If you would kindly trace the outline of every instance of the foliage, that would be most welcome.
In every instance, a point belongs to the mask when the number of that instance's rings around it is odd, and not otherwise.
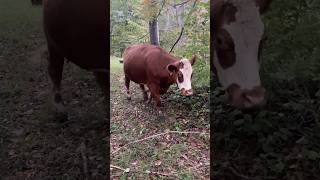
[[[262,65],[263,69],[263,75],[264,79],[269,86],[275,86],[279,82],[286,80],[292,83],[300,84],[304,84],[307,86],[311,83],[315,83],[319,84],[320,80],[320,63],[319,59],[320,55],[320,49],[319,45],[320,39],[320,14],[318,10],[320,7],[319,1],[301,0],[292,1],[288,2],[283,0],[278,0],[273,2],[272,11],[265,16],[266,31],[267,29],[266,35],[268,39],[265,45],[265,51],[263,57],[264,60]]]
[[[175,48],[173,54],[178,57],[191,58],[194,53],[198,58],[194,68],[195,73],[194,78],[195,86],[209,86],[209,41],[210,37],[209,26],[209,2],[198,0],[194,8],[193,5],[194,1],[190,1],[183,6],[179,4],[185,1],[171,0],[162,1],[146,0],[122,0],[118,1],[112,0],[111,5],[111,55],[120,57],[124,49],[131,44],[144,43],[149,43],[148,25],[149,19],[157,16],[161,10],[158,20],[159,22],[160,46],[169,51],[178,37],[183,26],[184,28],[183,36]],[[164,3],[163,9],[162,9],[163,1]]]

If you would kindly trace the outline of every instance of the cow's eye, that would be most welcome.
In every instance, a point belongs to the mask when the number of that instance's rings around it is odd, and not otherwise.
[[[182,73],[179,72],[177,75],[178,76],[178,80],[181,84],[183,81],[183,77]]]

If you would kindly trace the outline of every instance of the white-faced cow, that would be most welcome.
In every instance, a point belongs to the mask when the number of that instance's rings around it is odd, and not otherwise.
[[[148,98],[147,92],[145,89],[145,85],[147,86],[151,93],[149,101],[150,103],[152,98],[155,100],[157,107],[161,107],[160,95],[166,93],[170,85],[177,83],[182,95],[189,96],[193,94],[192,89],[191,83],[192,73],[192,66],[195,62],[196,58],[194,55],[191,60],[185,59],[179,59],[171,55],[161,48],[157,46],[151,45],[137,44],[139,45],[133,45],[129,47],[124,51],[123,56],[124,69],[125,79],[125,85],[127,90],[127,94],[130,100],[130,93],[129,89],[130,81],[132,81],[140,85],[140,87],[142,90],[145,102]]]
[[[53,83],[54,102],[58,110],[64,110],[60,93],[63,67],[65,59],[85,69],[93,72],[96,77],[97,81],[107,97],[108,70],[109,64],[107,60],[108,54],[107,47],[108,49],[107,34],[108,30],[107,15],[107,1],[101,0],[43,0],[43,15],[44,31],[46,36],[49,54],[48,62],[49,60],[48,69],[49,75]]]
[[[259,72],[259,53],[261,46],[264,33],[264,25],[261,19],[261,13],[264,12],[272,0],[214,0],[211,6],[211,14],[213,17],[213,21],[211,29],[213,30],[213,40],[214,54],[213,61],[215,73],[217,74],[219,81],[226,90],[232,105],[241,109],[249,109],[258,107],[264,104],[265,100],[265,90],[261,84]]]

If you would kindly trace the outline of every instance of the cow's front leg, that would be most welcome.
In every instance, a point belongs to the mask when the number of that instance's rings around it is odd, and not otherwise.
[[[151,95],[150,96],[149,102],[151,102],[151,99],[154,99],[157,107],[160,107],[161,106],[160,95],[160,90],[158,86],[154,84],[149,84],[148,87],[150,91]]]
[[[64,58],[58,54],[55,50],[49,46],[48,48],[49,52],[48,63],[48,73],[52,82],[52,95],[53,105],[55,109],[58,113],[62,113],[65,114],[66,112],[66,110],[63,104],[63,102],[61,94],[61,84],[64,61]]]
[[[140,84],[140,87],[143,93],[143,95],[144,101],[148,101],[148,94],[145,88],[144,84]]]

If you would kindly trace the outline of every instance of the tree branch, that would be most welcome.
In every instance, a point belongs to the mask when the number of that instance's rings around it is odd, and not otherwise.
[[[189,131],[168,131],[166,132],[157,134],[147,137],[134,141],[124,145],[121,147],[117,149],[113,152],[110,154],[112,155],[116,153],[125,147],[126,147],[132,144],[140,142],[151,139],[161,136],[171,133],[186,134],[210,134],[207,132],[203,132],[191,131],[187,132]]]
[[[170,53],[171,53],[176,45],[180,40],[182,36],[184,29],[184,27],[182,27],[178,38],[171,48],[169,52]],[[187,22],[193,10],[194,9],[197,2],[197,0],[195,0],[193,4],[193,6],[188,15],[185,22]]]
[[[163,8],[165,4],[166,0],[163,0],[162,3],[161,9],[160,7],[157,17],[156,15],[156,18],[157,20],[160,15]]]
[[[181,6],[191,1],[192,0],[188,0],[186,1],[172,5],[172,7],[176,8],[177,6]]]

